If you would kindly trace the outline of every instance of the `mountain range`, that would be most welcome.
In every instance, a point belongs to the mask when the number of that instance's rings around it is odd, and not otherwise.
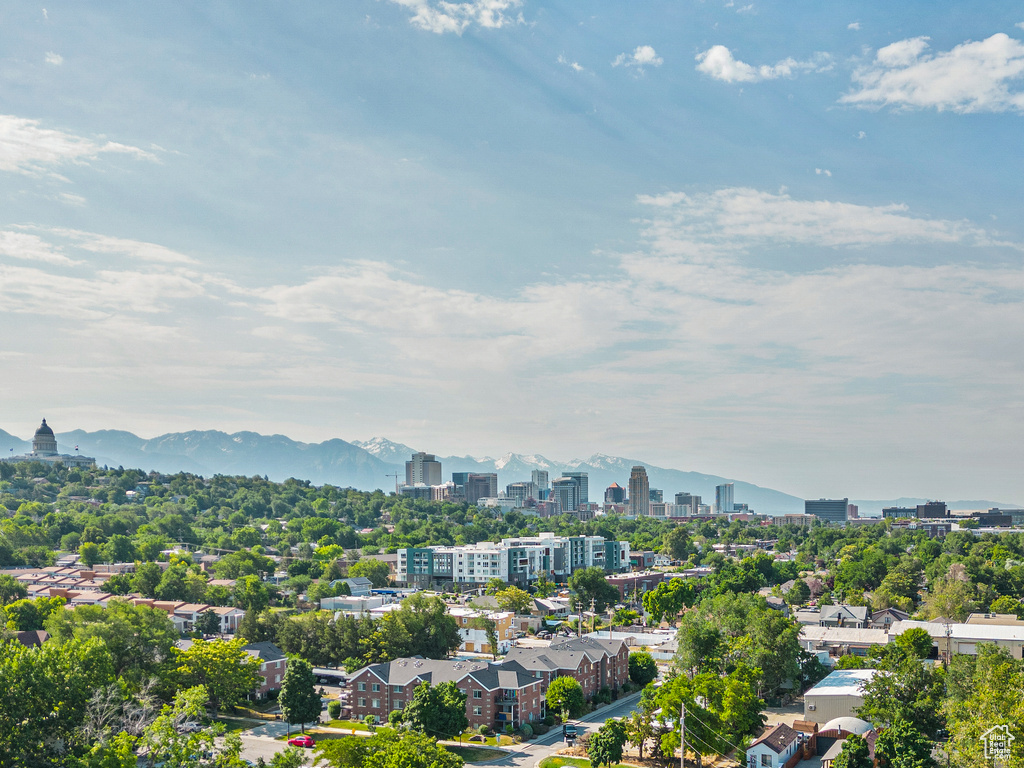
[[[213,430],[170,433],[146,440],[127,431],[103,430],[92,432],[76,430],[57,434],[59,450],[71,453],[77,445],[81,454],[94,457],[99,465],[128,467],[171,473],[185,471],[206,476],[215,474],[264,475],[278,481],[293,477],[313,482],[367,490],[392,488],[397,473],[399,481],[405,478],[404,463],[416,449],[378,436],[364,442],[333,439],[318,443],[302,443],[281,435],[264,435],[253,432],[227,433]],[[716,485],[733,481],[735,503],[745,503],[756,512],[771,513],[803,512],[803,498],[731,478],[655,466],[640,460],[596,454],[586,459],[554,461],[538,454],[507,453],[499,458],[463,456],[439,457],[446,478],[453,472],[497,473],[499,489],[511,482],[530,479],[532,470],[546,470],[552,480],[566,470],[588,472],[590,501],[602,501],[605,488],[615,482],[626,487],[632,466],[645,465],[651,488],[663,489],[665,500],[671,502],[675,493],[682,491],[701,495],[705,503],[713,504]],[[906,498],[888,501],[877,500],[857,501],[862,515],[879,514],[883,506],[912,506],[925,500]],[[30,452],[31,443],[0,429],[0,456]],[[949,502],[951,509],[979,509],[1014,506],[986,500]]]

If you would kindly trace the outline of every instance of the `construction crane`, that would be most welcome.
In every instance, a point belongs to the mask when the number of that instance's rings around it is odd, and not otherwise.
[[[387,474],[384,476],[389,477],[395,477],[395,494],[397,495],[399,491],[399,487],[398,480],[400,476],[397,472],[392,474]]]

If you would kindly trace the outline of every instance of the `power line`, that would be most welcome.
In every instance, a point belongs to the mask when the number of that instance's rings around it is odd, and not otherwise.
[[[719,737],[726,744],[737,750],[741,750],[741,747],[733,743],[726,738],[718,731],[711,727],[692,712],[691,711],[690,716],[695,719],[712,733]]]

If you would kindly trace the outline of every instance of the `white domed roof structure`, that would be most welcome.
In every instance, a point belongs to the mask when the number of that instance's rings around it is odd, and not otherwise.
[[[819,732],[831,730],[840,730],[850,734],[862,735],[873,729],[872,725],[866,721],[855,717],[837,717],[820,726]]]

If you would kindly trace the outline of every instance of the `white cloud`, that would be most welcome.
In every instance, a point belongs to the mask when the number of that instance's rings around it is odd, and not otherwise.
[[[59,246],[47,242],[37,235],[15,231],[0,231],[0,255],[21,260],[36,261],[53,264],[59,264],[70,265],[76,263],[63,254]]]
[[[815,171],[816,175],[823,175],[829,177],[833,176],[832,175],[831,171],[827,169],[816,168]]]
[[[63,57],[57,53],[51,52],[47,52],[45,55],[45,61],[46,63],[58,66],[63,64]]]
[[[817,52],[810,60],[800,61],[790,58],[784,59],[773,65],[763,65],[756,67],[736,59],[728,48],[722,45],[716,45],[696,55],[697,70],[715,79],[727,82],[755,82],[793,76],[798,72],[811,71],[825,71],[832,68],[832,58],[828,53]]]
[[[447,0],[390,0],[390,2],[400,5],[412,11],[411,23],[419,28],[439,34],[451,32],[460,36],[472,23],[484,28],[496,29],[512,24],[523,24],[524,20],[521,13],[512,12],[522,6],[522,0],[467,0],[463,2],[454,2]]]
[[[1024,30],[1024,22],[1019,22],[1015,24],[1015,27],[1019,28],[1023,30]]]
[[[119,255],[142,261],[177,264],[196,264],[196,259],[157,244],[141,241],[113,237],[75,230],[56,228],[49,231],[57,235],[71,240],[80,248],[91,253]]]
[[[568,67],[578,73],[585,71],[585,68],[577,62],[568,60],[564,55],[559,55],[556,61],[557,63]]]
[[[856,137],[859,140],[865,139],[867,135],[865,131],[861,130],[862,131],[859,131]]]
[[[647,66],[658,67],[663,63],[663,58],[658,55],[653,47],[648,45],[641,45],[636,47],[632,54],[621,53],[612,61],[612,66],[616,67],[619,66],[634,67],[639,71],[643,71]]]
[[[736,13],[740,14],[747,13],[753,13],[755,8],[754,4],[748,4],[737,9]]]
[[[852,78],[857,90],[842,96],[840,102],[862,106],[891,106],[905,108],[933,108],[939,111],[951,110],[958,113],[1024,111],[1024,93],[1018,88],[1024,72],[1024,44],[1001,32],[981,41],[968,41],[946,52],[928,54],[929,38],[919,37],[902,40],[878,50],[872,63],[855,71]]]
[[[134,155],[141,158],[154,159],[151,154],[138,148],[113,142],[100,142],[59,131],[40,127],[39,121],[7,115],[0,115],[0,171],[16,172],[31,175],[58,175],[44,168],[69,163],[81,164],[95,159],[102,153],[120,153]]]
[[[853,22],[847,25],[847,29],[853,31],[858,31],[862,28],[860,22]]]
[[[900,204],[870,206],[824,200],[797,200],[785,193],[771,193],[748,188],[727,188],[704,194],[667,193],[655,196],[639,196],[638,201],[662,213],[647,225],[646,234],[657,253],[684,255],[708,254],[717,256],[742,251],[755,244],[807,245],[827,248],[846,247],[858,248],[903,243],[951,243],[982,246],[1019,247],[1001,241],[970,222],[923,218],[911,215],[907,206]]]

